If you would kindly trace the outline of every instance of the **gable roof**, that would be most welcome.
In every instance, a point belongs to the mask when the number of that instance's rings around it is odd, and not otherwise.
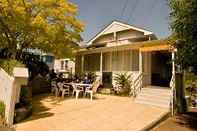
[[[129,24],[117,21],[112,21],[114,22],[110,22],[112,23],[108,25],[92,38],[88,43],[88,45],[91,45],[94,40],[95,40],[102,35],[108,34],[111,33],[125,30],[129,30],[130,29],[135,30],[141,32],[145,33],[143,34],[145,35],[149,35],[153,34],[153,32],[140,28],[135,26],[129,25]]]

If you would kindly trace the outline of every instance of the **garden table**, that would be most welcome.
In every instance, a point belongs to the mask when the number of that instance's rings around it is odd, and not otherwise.
[[[75,91],[76,93],[76,99],[78,99],[78,96],[80,91],[84,94],[86,90],[87,87],[91,87],[93,85],[91,84],[86,84],[80,83],[76,83],[70,82],[72,83],[64,83],[64,85],[68,85],[72,87],[73,89],[73,96]],[[81,88],[80,89],[80,87],[81,87]]]

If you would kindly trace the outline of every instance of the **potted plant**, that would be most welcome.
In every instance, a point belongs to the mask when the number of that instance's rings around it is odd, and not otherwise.
[[[131,88],[131,82],[132,84],[131,78],[132,74],[122,73],[120,74],[116,74],[115,79],[114,77],[115,82],[115,86],[113,87],[114,89],[115,94],[122,95],[129,95]]]

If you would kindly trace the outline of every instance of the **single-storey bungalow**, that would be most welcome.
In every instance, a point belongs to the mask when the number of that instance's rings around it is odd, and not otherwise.
[[[75,72],[79,74],[89,72],[94,72],[102,78],[102,82],[104,86],[115,85],[114,76],[119,73],[132,73],[133,84],[132,85],[134,95],[137,95],[139,91],[142,87],[152,86],[159,87],[165,87],[170,90],[170,86],[174,88],[174,77],[175,71],[174,62],[171,60],[174,59],[175,49],[171,46],[167,40],[158,40],[155,34],[151,31],[121,22],[117,21],[113,21],[92,38],[87,44],[87,48],[82,48],[77,51],[76,59]]]
[[[153,32],[127,24],[118,21],[114,21],[106,27],[88,42],[88,47],[80,49],[77,53],[76,60],[76,73],[95,72],[99,76],[101,76],[103,84],[109,85],[113,85],[114,83],[113,79],[115,75],[119,73],[126,72],[131,73],[136,75],[142,72],[143,74],[143,85],[155,85],[159,86],[168,87],[172,76],[172,69],[171,58],[172,50],[171,46],[167,41],[163,40],[157,40],[156,36]]]

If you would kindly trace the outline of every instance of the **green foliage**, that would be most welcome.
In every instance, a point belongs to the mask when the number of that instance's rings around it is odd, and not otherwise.
[[[197,86],[197,75],[196,75],[192,73],[186,73],[185,78],[185,82],[186,86],[189,86],[193,84],[196,88]]]
[[[21,102],[26,102],[28,100],[29,96],[28,97],[29,93],[28,90],[28,86],[21,86],[20,99]]]
[[[115,79],[114,77],[115,83],[116,85],[115,90],[117,93],[118,94],[125,94],[129,95],[131,88],[131,82],[132,84],[131,78],[132,74],[129,74],[129,75],[126,73],[122,73],[120,74],[116,74]]]
[[[0,59],[0,67],[6,71],[9,75],[13,75],[14,66],[15,67],[24,67],[24,65],[18,61],[17,60],[9,59]]]
[[[0,48],[6,48],[14,55],[26,48],[33,48],[40,49],[43,51],[53,53],[57,56],[61,57],[66,56],[70,56],[73,52],[73,51],[77,46],[77,42],[81,40],[80,34],[83,30],[83,24],[76,18],[77,14],[77,6],[67,0],[1,0],[0,5]]]
[[[188,73],[188,71],[185,76],[185,84],[186,90],[187,92],[185,93],[190,94],[196,94],[197,96],[196,92],[197,94],[197,75],[196,75],[192,73]]]
[[[5,104],[4,103],[0,101],[0,116],[3,117],[5,116]]]
[[[92,84],[96,79],[96,74],[93,72],[88,72],[87,76],[88,78],[88,80],[89,78]]]
[[[197,53],[196,55],[197,49],[197,36],[196,38],[197,30],[197,1],[195,0],[169,0],[169,4],[171,8],[171,26],[173,33],[174,39],[176,39],[176,47],[178,48],[177,57],[177,61],[183,68],[187,68],[189,66],[197,66]]]

